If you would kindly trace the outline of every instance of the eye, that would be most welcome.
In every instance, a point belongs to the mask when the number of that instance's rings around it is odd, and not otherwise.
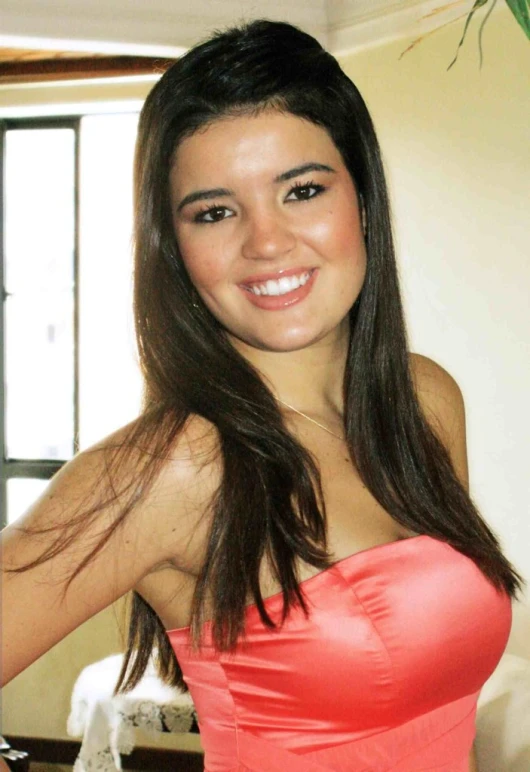
[[[210,206],[202,210],[201,210],[194,215],[193,220],[196,223],[202,224],[219,222],[234,215],[231,210],[224,206]]]
[[[289,192],[285,200],[290,201],[294,200],[297,201],[306,201],[319,195],[325,191],[325,186],[311,182],[305,183],[296,183]]]

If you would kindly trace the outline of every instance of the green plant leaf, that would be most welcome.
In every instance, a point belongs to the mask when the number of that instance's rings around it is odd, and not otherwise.
[[[526,35],[530,40],[530,13],[529,0],[506,0],[506,2],[516,19],[526,34]]]
[[[480,69],[482,68],[483,62],[483,36],[484,28],[495,7],[497,3],[497,0],[492,0],[491,5],[486,14],[480,26],[479,31],[478,40],[479,38],[479,45]]]
[[[449,65],[448,70],[456,63],[459,53],[460,49],[464,43],[470,23],[476,11],[487,4],[488,0],[476,0],[472,8],[467,17],[463,33],[457,48],[456,54],[453,60]],[[522,2],[526,2],[526,0],[522,0]]]

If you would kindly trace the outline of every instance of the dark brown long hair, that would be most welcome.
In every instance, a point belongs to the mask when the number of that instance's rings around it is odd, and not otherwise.
[[[413,387],[394,253],[388,196],[379,147],[368,109],[355,86],[315,39],[289,24],[259,21],[218,34],[191,50],[166,72],[148,97],[141,115],[136,157],[135,316],[140,355],[145,382],[145,409],[129,440],[111,461],[111,470],[139,443],[158,445],[139,470],[128,500],[136,503],[144,494],[190,414],[202,416],[216,427],[223,466],[222,480],[211,505],[212,520],[204,564],[197,580],[191,615],[191,639],[199,645],[207,591],[213,600],[213,637],[219,649],[231,649],[244,631],[244,608],[250,593],[265,625],[271,626],[259,587],[259,566],[267,554],[283,591],[285,615],[293,602],[305,607],[295,568],[297,557],[319,569],[327,566],[325,514],[316,462],[286,429],[274,397],[252,366],[233,348],[219,323],[199,300],[181,260],[171,220],[168,171],[180,140],[220,117],[273,107],[323,126],[340,151],[366,210],[367,272],[363,288],[350,313],[351,334],[344,383],[344,425],[350,454],[364,483],[387,512],[405,528],[446,541],[473,560],[493,584],[514,596],[521,580],[499,549],[498,541],[478,513],[455,473],[447,452],[423,416]],[[169,682],[187,688],[160,620],[141,596],[134,595],[126,657],[118,688],[129,689],[140,679],[154,646],[158,649],[160,674]]]
[[[244,608],[249,591],[265,625],[272,625],[262,601],[258,578],[261,559],[267,553],[283,590],[285,615],[292,602],[305,603],[297,584],[294,563],[296,556],[321,569],[328,565],[324,508],[320,494],[318,469],[307,453],[286,430],[273,396],[253,368],[232,348],[219,324],[197,298],[180,256],[171,222],[168,177],[175,149],[183,138],[222,116],[272,107],[304,118],[326,129],[340,152],[363,201],[367,220],[367,276],[359,297],[351,311],[351,336],[344,383],[345,429],[350,453],[365,484],[388,513],[406,528],[444,540],[471,558],[495,585],[514,595],[520,580],[501,552],[496,538],[482,519],[454,473],[448,454],[421,413],[411,378],[405,328],[396,270],[388,197],[380,151],[371,119],[360,93],[332,57],[312,37],[287,24],[259,21],[218,34],[185,55],[166,73],[148,97],[141,116],[136,159],[136,323],[149,403],[181,417],[175,424],[175,432],[190,413],[201,415],[217,427],[223,459],[223,479],[216,495],[205,563],[197,581],[192,610],[191,634],[196,644],[199,640],[207,587],[214,598],[213,635],[219,648],[231,648],[243,630]],[[130,688],[141,675],[153,645],[158,647],[164,677],[185,686],[163,629],[151,608],[136,595],[131,616],[129,648],[121,688]]]

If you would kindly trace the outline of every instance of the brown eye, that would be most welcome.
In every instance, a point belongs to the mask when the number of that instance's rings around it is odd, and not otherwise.
[[[325,186],[313,183],[306,183],[304,184],[297,184],[292,188],[286,198],[286,200],[305,201],[315,197],[325,191]]]
[[[231,215],[231,210],[223,206],[216,206],[214,207],[210,207],[197,213],[194,218],[194,222],[201,223],[214,223],[225,219]]]

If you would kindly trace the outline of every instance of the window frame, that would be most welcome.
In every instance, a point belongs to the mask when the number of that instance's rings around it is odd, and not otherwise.
[[[8,295],[5,285],[5,171],[6,133],[11,130],[70,129],[74,130],[74,238],[73,261],[73,319],[74,359],[73,408],[74,425],[73,453],[78,451],[79,419],[79,271],[80,233],[79,229],[80,169],[80,132],[82,115],[27,118],[9,118],[0,120],[0,284],[2,295],[2,306],[0,316],[0,527],[4,527],[8,522],[7,501],[7,484],[9,479],[49,479],[70,459],[28,459],[7,457],[6,431],[5,368],[5,306]]]

